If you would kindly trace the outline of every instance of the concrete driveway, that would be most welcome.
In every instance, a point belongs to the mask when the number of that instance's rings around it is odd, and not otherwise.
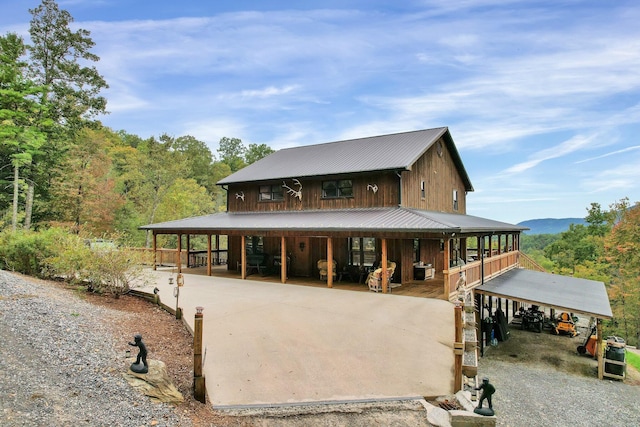
[[[453,391],[453,365],[454,315],[453,304],[440,300],[323,288],[184,274],[185,285],[180,290],[179,304],[192,328],[196,306],[204,307],[204,346],[206,350],[204,370],[208,395],[214,407],[220,408],[249,405],[273,405],[310,402],[346,401],[446,395]],[[141,289],[150,293],[156,285],[163,303],[175,308],[176,301],[167,279],[177,277],[173,271],[152,271],[154,285]]]

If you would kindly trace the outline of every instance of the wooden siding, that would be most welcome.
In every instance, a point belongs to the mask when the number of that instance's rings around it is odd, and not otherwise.
[[[416,161],[411,170],[402,173],[402,206],[434,211],[466,214],[466,193],[464,183],[453,161],[444,141],[440,140],[442,144],[442,157],[437,154],[438,141],[422,156]],[[457,189],[458,199],[458,209],[454,211],[453,202],[453,189]],[[421,182],[425,181],[425,197],[423,198],[421,192]]]
[[[302,201],[290,194],[283,188],[284,200],[278,201],[259,201],[259,189],[261,185],[283,185],[282,181],[263,183],[246,183],[229,185],[228,212],[263,212],[291,210],[343,209],[348,208],[375,207],[391,207],[399,205],[399,179],[394,172],[382,172],[375,175],[365,175],[361,174],[348,177],[331,177],[300,179],[302,186]],[[322,181],[337,179],[351,179],[353,187],[353,197],[322,199]],[[287,185],[297,190],[299,188],[290,180],[285,180]],[[369,185],[377,186],[377,193],[370,189]],[[236,196],[236,194],[244,194],[244,200]]]

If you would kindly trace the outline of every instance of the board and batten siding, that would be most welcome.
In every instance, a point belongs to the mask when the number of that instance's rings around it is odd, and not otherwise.
[[[385,207],[399,206],[399,179],[395,172],[384,171],[376,174],[355,174],[351,176],[329,177],[300,178],[299,180],[302,185],[302,200],[288,193],[283,187],[284,199],[280,201],[259,201],[260,185],[283,185],[283,183],[295,190],[299,188],[291,179],[262,183],[246,183],[229,185],[228,212],[263,212],[293,210],[343,209],[354,208]],[[322,198],[322,182],[329,180],[339,180],[342,179],[351,179],[353,187],[353,197],[337,198]],[[377,191],[373,192],[374,185]],[[244,201],[240,196],[244,195]]]
[[[440,140],[434,144],[415,162],[410,171],[402,172],[402,206],[432,211],[466,214],[466,193],[464,183],[453,161],[444,141]],[[458,209],[454,211],[453,194],[453,189],[457,190],[458,204]],[[421,182],[425,181],[425,198],[421,193]],[[438,142],[442,147],[442,156],[438,155]]]

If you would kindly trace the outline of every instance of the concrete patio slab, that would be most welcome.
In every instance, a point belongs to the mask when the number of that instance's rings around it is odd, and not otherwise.
[[[453,392],[453,368],[454,312],[452,303],[441,300],[262,282],[257,281],[184,274],[184,287],[180,288],[179,304],[192,328],[196,306],[204,307],[203,339],[206,352],[204,367],[208,396],[216,408],[249,405],[273,405],[299,403],[364,400],[446,395]],[[141,289],[150,293],[157,285],[162,303],[175,308],[176,301],[167,279],[176,277],[175,271],[151,271],[153,285]]]

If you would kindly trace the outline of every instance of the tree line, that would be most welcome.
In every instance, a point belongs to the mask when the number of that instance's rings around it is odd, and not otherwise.
[[[545,234],[528,236],[522,235],[521,249],[547,270],[559,274],[605,282],[614,318],[605,324],[607,334],[621,336],[630,344],[637,346],[640,342],[640,203],[631,203],[627,197],[612,204],[608,210],[603,209],[599,203],[591,203],[585,218],[586,225],[572,224],[567,231],[554,235]]]
[[[127,238],[132,245],[148,245],[146,235],[136,229],[140,225],[224,210],[226,201],[223,192],[215,183],[222,178],[271,153],[272,149],[264,144],[244,144],[240,139],[224,137],[220,141],[217,159],[205,143],[189,135],[176,137],[165,134],[145,139],[122,130],[116,131],[102,125],[98,118],[107,113],[107,101],[100,93],[109,86],[96,67],[100,57],[91,52],[94,44],[89,31],[83,29],[71,30],[73,18],[68,11],[60,9],[55,0],[43,0],[39,6],[29,10],[32,16],[29,29],[30,44],[13,32],[0,37],[0,186],[11,191],[0,191],[0,227],[14,230],[58,226],[89,235],[118,234]]]

